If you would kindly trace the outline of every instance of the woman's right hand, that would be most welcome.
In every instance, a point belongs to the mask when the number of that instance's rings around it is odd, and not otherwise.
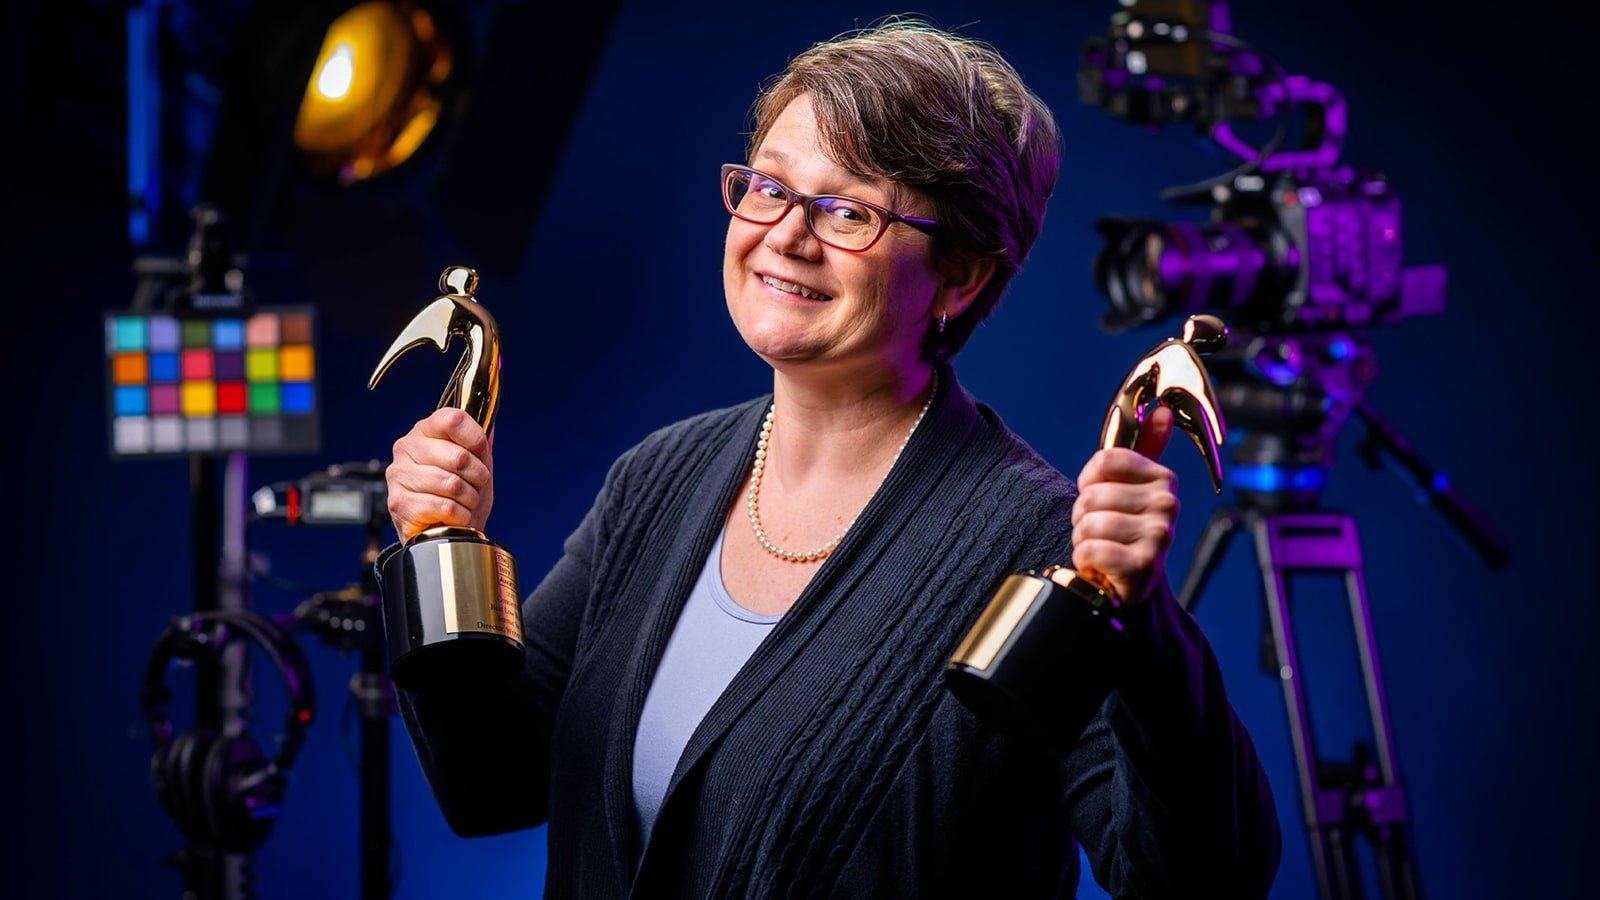
[[[402,542],[427,529],[440,525],[462,526],[483,530],[493,502],[493,468],[490,441],[476,421],[459,409],[442,408],[420,421],[393,445],[393,460],[386,470],[387,508]]]

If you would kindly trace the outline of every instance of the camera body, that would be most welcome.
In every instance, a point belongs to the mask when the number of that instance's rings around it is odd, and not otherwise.
[[[1188,204],[1210,204],[1209,222],[1110,217],[1096,223],[1106,242],[1094,262],[1095,282],[1110,303],[1101,325],[1114,331],[1180,314],[1215,311],[1235,329],[1266,335],[1365,329],[1382,321],[1443,312],[1445,301],[1444,267],[1404,267],[1401,202],[1384,176],[1338,163],[1348,121],[1343,98],[1334,87],[1287,73],[1274,61],[1231,34],[1227,3],[1190,0],[1126,0],[1103,36],[1087,40],[1080,55],[1079,95],[1114,116],[1150,128],[1177,123],[1191,124],[1242,164],[1215,179],[1162,192],[1165,198]],[[1276,120],[1276,134],[1257,147],[1235,132],[1233,122]],[[1283,147],[1294,123],[1299,125],[1299,146]]]
[[[1366,328],[1383,321],[1444,311],[1444,268],[1403,266],[1401,203],[1383,176],[1339,166],[1324,170],[1242,174],[1210,191],[1214,203],[1208,223],[1107,216],[1096,223],[1106,242],[1094,261],[1094,279],[1109,303],[1101,324],[1113,332],[1178,314],[1216,311],[1236,327],[1267,334]]]

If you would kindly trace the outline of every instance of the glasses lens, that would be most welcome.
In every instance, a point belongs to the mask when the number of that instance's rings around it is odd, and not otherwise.
[[[814,232],[825,241],[846,249],[860,249],[873,242],[883,226],[884,217],[876,210],[858,201],[840,197],[819,197],[812,203],[810,210],[810,223]]]
[[[737,216],[761,224],[770,224],[780,219],[789,206],[789,192],[778,183],[760,173],[746,169],[735,169],[730,171],[724,183],[725,200],[729,209]]]

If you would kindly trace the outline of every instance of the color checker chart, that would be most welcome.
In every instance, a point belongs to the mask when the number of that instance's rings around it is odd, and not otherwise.
[[[123,457],[240,452],[310,452],[318,450],[317,397],[313,343],[315,318],[311,307],[263,308],[247,317],[195,317],[109,313],[105,317],[111,448],[113,456]]]

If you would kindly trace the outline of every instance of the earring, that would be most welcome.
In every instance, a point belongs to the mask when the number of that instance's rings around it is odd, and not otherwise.
[[[941,313],[937,328],[938,332],[942,334],[945,330],[947,321],[948,313],[947,311],[941,311]]]

